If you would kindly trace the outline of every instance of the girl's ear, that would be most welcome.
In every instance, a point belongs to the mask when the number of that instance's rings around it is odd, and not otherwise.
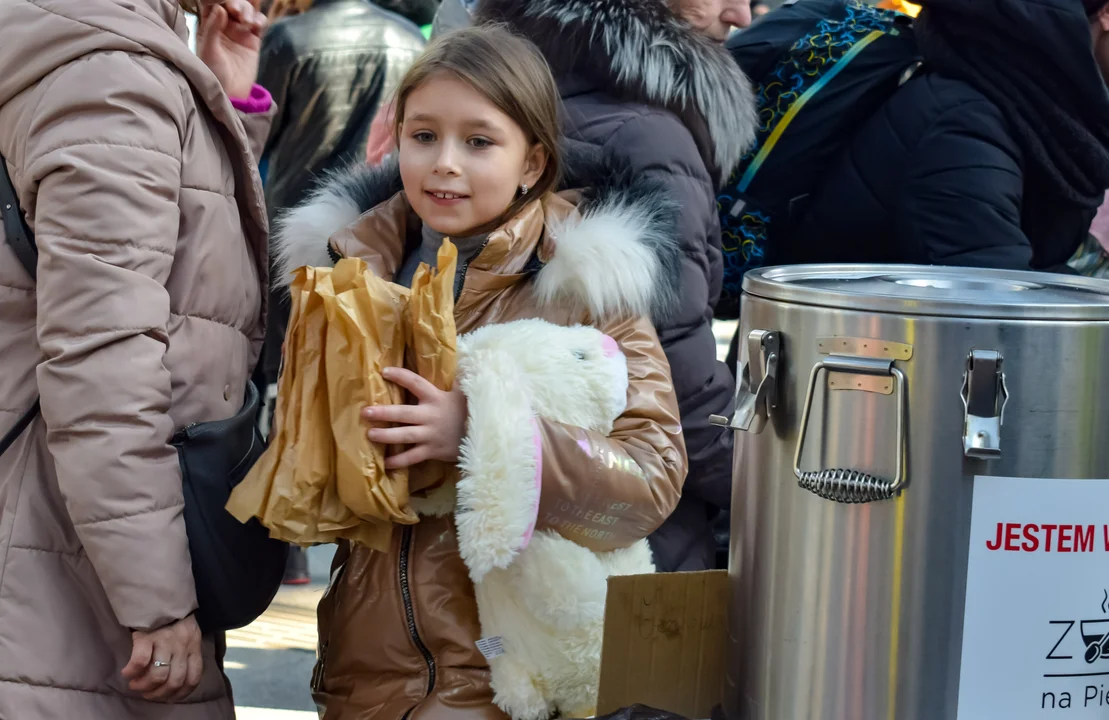
[[[534,187],[542,176],[546,168],[548,160],[548,154],[546,150],[540,143],[536,143],[530,149],[525,159],[524,172],[520,184],[528,186],[530,188]]]

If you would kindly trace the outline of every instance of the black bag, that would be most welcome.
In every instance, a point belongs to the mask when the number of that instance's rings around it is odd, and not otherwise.
[[[231,493],[259,458],[265,447],[256,424],[261,399],[257,388],[248,381],[245,405],[235,416],[224,420],[193,424],[176,433],[170,442],[177,450],[182,474],[185,520],[198,603],[196,618],[203,632],[227,631],[249,624],[266,610],[279,588],[284,574],[288,545],[270,538],[268,530],[255,519],[242,525],[224,509]],[[6,240],[32,278],[36,278],[37,250],[33,236],[22,215],[3,157],[0,155],[0,208]],[[0,442],[1,456],[30,424],[40,409],[38,399]]]
[[[893,11],[880,9],[856,0],[799,0],[781,7],[729,39],[727,48],[755,86],[760,123],[755,143],[717,197],[725,262],[723,292],[715,313],[718,318],[738,318],[743,273],[762,266],[768,248],[789,232],[806,208],[809,195],[819,186],[827,167],[857,131],[921,64],[910,17]]]

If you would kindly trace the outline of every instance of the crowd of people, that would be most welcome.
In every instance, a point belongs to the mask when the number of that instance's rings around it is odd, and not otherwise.
[[[606,433],[546,419],[492,430],[518,438],[509,457],[477,458],[530,469],[540,490],[534,508],[506,502],[506,524],[546,530],[600,553],[647,540],[659,572],[720,567],[732,499],[733,433],[709,420],[735,412],[735,363],[718,362],[713,328],[726,270],[718,194],[772,131],[760,89],[729,50],[751,24],[774,22],[777,3],[723,0],[0,0],[0,210],[6,242],[0,248],[0,718],[232,718],[232,689],[222,671],[223,633],[201,631],[185,519],[178,431],[239,413],[252,381],[270,401],[260,423],[268,427],[282,363],[290,270],[360,257],[376,275],[406,287],[448,236],[458,249],[455,319],[460,334],[524,318],[598,329],[627,369],[623,410]],[[884,4],[911,17],[920,59],[889,99],[847,139],[786,231],[766,247],[766,263],[898,262],[1107,274],[1109,159],[1109,4],[1102,0],[924,0]],[[396,529],[390,553],[341,542],[319,613],[320,653],[310,687],[324,718],[437,716],[499,718],[471,577],[448,510]],[[391,469],[435,461],[459,466],[464,481],[481,449],[464,389],[441,390],[403,368],[387,377],[411,392],[415,404],[365,409],[369,439],[397,449]],[[307,578],[304,554],[292,554],[286,580]],[[190,50],[189,16],[199,30]]]

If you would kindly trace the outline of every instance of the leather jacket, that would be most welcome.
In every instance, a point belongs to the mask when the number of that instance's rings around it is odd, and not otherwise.
[[[269,91],[280,109],[267,144],[268,170],[266,182],[266,201],[271,215],[301,202],[318,179],[330,171],[343,168],[364,157],[369,128],[378,108],[388,102],[404,74],[426,44],[417,27],[399,16],[386,11],[365,0],[316,0],[310,11],[277,21],[264,38],[259,71],[259,83]]]
[[[628,546],[648,536],[677,505],[688,464],[670,370],[647,313],[673,298],[672,269],[678,263],[673,204],[656,191],[642,190],[650,181],[634,177],[627,186],[610,188],[574,205],[574,197],[552,194],[530,204],[489,237],[480,253],[464,268],[454,311],[459,334],[487,325],[537,317],[559,325],[589,324],[613,338],[627,357],[629,385],[627,407],[608,436],[537,417],[534,426],[501,427],[496,433],[522,433],[511,457],[488,459],[513,469],[526,454],[538,453],[542,479],[538,507],[529,509],[537,531],[551,530],[596,552]],[[311,687],[325,720],[484,719],[505,718],[493,702],[488,664],[475,645],[482,633],[473,588],[449,500],[445,508],[414,506],[422,516],[418,525],[397,527],[388,553],[343,543],[335,559],[332,584],[319,607],[320,651]],[[421,225],[401,191],[395,165],[358,172],[373,179],[356,188],[338,179],[284,220],[276,245],[281,268],[328,264],[328,256],[362,257],[377,276],[390,279],[419,241]],[[501,521],[482,526],[490,538],[528,522],[507,490]],[[641,275],[614,272],[631,257],[639,258]],[[363,208],[350,205],[352,196],[381,202],[359,218]],[[324,221],[353,223],[332,235]],[[507,468],[502,476],[508,489],[517,476]]]

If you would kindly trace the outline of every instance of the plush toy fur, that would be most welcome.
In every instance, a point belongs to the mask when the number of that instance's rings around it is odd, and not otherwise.
[[[474,580],[483,638],[501,637],[504,654],[489,659],[496,704],[516,720],[544,720],[556,711],[567,717],[586,717],[595,713],[607,580],[608,576],[655,572],[646,540],[627,549],[597,554],[550,531],[533,532],[538,508],[542,459],[536,417],[540,417],[608,434],[626,405],[628,379],[625,359],[612,339],[591,327],[561,327],[538,320],[524,320],[481,328],[459,340],[459,383],[469,402],[469,430],[462,449],[456,513],[460,550]]]

